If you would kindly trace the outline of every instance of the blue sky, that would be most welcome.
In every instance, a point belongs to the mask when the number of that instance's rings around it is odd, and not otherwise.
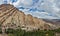
[[[22,11],[27,15],[28,14],[30,14],[35,17],[47,19],[60,19],[60,0],[0,0],[0,5],[4,3],[8,4],[12,4],[13,5],[17,8]]]

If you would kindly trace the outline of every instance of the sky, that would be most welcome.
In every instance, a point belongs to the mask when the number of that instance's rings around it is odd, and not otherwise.
[[[29,14],[30,14],[35,17],[46,19],[60,19],[60,0],[0,0],[0,5],[3,4],[9,4],[13,5],[21,11],[23,11],[26,15]]]

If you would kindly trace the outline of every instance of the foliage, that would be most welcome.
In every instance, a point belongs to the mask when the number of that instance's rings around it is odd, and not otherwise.
[[[0,27],[0,35],[2,33],[2,29]]]
[[[29,31],[27,32],[23,30],[19,29],[14,29],[8,28],[10,29],[7,29],[5,33],[9,35],[7,36],[54,36],[56,32],[59,33],[60,33],[60,27],[59,29],[51,30],[43,30],[33,31]],[[0,32],[2,32],[2,29],[0,29]]]
[[[23,36],[24,32],[23,30],[19,29],[14,30],[9,28],[10,29],[7,29],[6,33],[10,36],[10,35],[17,36]]]

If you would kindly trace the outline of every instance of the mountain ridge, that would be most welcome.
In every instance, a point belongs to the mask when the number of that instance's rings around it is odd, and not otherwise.
[[[53,23],[46,22],[42,19],[40,19],[36,17],[34,17],[31,15],[30,14],[26,15],[21,11],[20,11],[15,7],[13,5],[7,4],[4,4],[0,5],[0,22],[2,26],[3,27],[7,28],[11,28],[15,29],[16,28],[21,27],[22,30],[31,31],[31,30],[35,30],[36,28],[36,30],[41,29],[39,30],[49,29],[50,30],[58,28],[56,26],[56,25],[51,24]]]

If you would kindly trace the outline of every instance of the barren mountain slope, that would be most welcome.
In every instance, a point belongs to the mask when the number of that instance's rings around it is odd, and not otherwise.
[[[20,11],[12,5],[8,4],[4,4],[0,5],[0,25],[1,23],[3,28],[3,26],[7,28],[8,27],[9,28],[13,28],[14,29],[20,27],[21,27],[22,30],[28,30],[28,31],[36,29],[42,29],[40,30],[47,29],[53,29],[58,28],[56,26],[51,23],[46,22],[41,19],[40,19],[36,17],[34,17],[31,15],[30,14],[26,15],[21,11]]]

